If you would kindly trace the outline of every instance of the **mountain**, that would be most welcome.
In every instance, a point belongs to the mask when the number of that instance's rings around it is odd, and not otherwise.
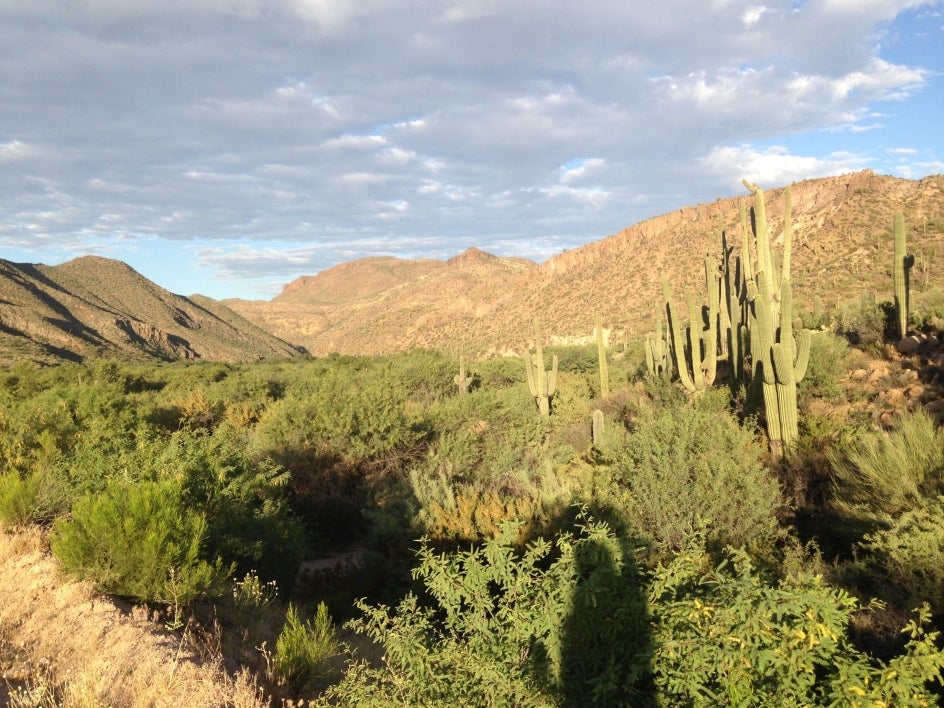
[[[130,358],[188,359],[239,361],[270,357],[285,357],[299,354],[299,349],[259,328],[217,301],[199,296],[188,298],[173,294],[151,282],[122,262],[94,256],[84,256],[57,266],[15,263],[0,259],[0,365],[26,359],[44,363],[62,360],[81,360],[90,355],[105,354]]]
[[[347,263],[291,282],[271,301],[225,300],[225,304],[249,320],[287,340],[305,347],[314,354],[377,354],[421,346],[481,355],[521,351],[533,338],[530,318],[539,317],[546,336],[559,343],[589,342],[597,314],[613,342],[623,336],[640,336],[650,329],[654,304],[661,303],[661,275],[667,274],[678,299],[686,288],[696,292],[704,288],[704,254],[720,254],[722,229],[729,233],[729,244],[739,248],[739,203],[753,204],[749,194],[685,208],[649,219],[608,237],[558,255],[539,265],[523,259],[500,258],[473,248],[448,261],[369,258]],[[891,297],[892,228],[894,211],[904,211],[910,252],[917,254],[912,290],[944,287],[940,273],[944,251],[944,175],[913,181],[865,172],[808,180],[792,185],[794,234],[793,281],[797,308],[812,310],[817,300],[827,309],[872,293],[880,301]],[[767,211],[775,247],[783,241],[784,188],[766,190]]]

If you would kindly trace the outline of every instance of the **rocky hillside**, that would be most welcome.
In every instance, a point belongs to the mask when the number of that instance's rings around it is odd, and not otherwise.
[[[224,301],[232,309],[284,339],[303,345],[317,356],[329,353],[381,353],[422,346],[482,355],[522,349],[531,337],[530,318],[540,317],[547,334],[562,342],[588,341],[597,314],[612,338],[639,336],[649,329],[654,304],[661,298],[660,276],[666,272],[676,292],[702,287],[704,253],[720,253],[720,231],[728,231],[731,245],[738,246],[739,200],[752,201],[746,195],[685,208],[644,221],[617,234],[558,255],[539,266],[529,261],[496,257],[474,249],[448,261],[406,261],[390,258],[371,258],[344,264],[289,284],[272,302]],[[826,310],[869,293],[881,301],[890,298],[893,214],[897,209],[905,213],[910,251],[918,256],[911,280],[917,292],[944,287],[940,274],[944,249],[944,175],[913,181],[866,172],[805,181],[793,185],[794,223],[793,278],[797,307],[811,309],[817,300]],[[767,189],[768,214],[775,242],[782,239],[784,188]]]
[[[62,360],[79,360],[92,355],[104,354],[129,358],[196,359],[243,361],[266,357],[283,357],[298,354],[298,349],[259,328],[217,301],[199,296],[181,297],[159,287],[122,262],[88,255],[57,266],[19,264],[0,259],[0,364],[29,360],[45,363]]]

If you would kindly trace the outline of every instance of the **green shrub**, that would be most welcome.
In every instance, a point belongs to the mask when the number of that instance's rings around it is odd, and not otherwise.
[[[327,662],[341,652],[341,647],[334,624],[324,603],[319,603],[315,616],[305,623],[301,620],[294,605],[289,603],[285,624],[277,639],[274,653],[269,659],[270,672],[277,683],[287,686],[293,691],[297,693],[313,681],[326,678],[330,672]]]
[[[417,596],[410,593],[394,610],[357,603],[365,617],[352,621],[351,626],[384,647],[384,664],[354,663],[340,684],[330,688],[322,698],[323,704],[371,706],[404,705],[548,706],[561,705],[616,705],[621,696],[634,696],[633,684],[649,650],[645,606],[634,578],[634,566],[616,539],[600,524],[590,524],[581,536],[561,535],[555,544],[539,539],[519,553],[513,529],[473,550],[441,555],[423,545],[414,577],[420,580],[433,606],[425,606]]]
[[[804,404],[812,398],[823,399],[834,402],[842,400],[843,394],[839,381],[848,371],[849,347],[846,339],[827,332],[814,332],[811,341],[809,360],[805,376],[799,385],[800,403]]]
[[[357,604],[365,616],[350,625],[384,647],[384,662],[353,662],[343,680],[322,695],[319,705],[461,705],[574,706],[595,705],[740,706],[931,705],[936,700],[927,683],[941,682],[944,654],[935,645],[937,634],[924,633],[925,609],[904,630],[909,637],[903,653],[884,664],[857,650],[847,636],[848,623],[859,608],[854,596],[826,584],[820,576],[799,571],[776,585],[763,580],[744,551],[732,551],[719,566],[705,553],[704,538],[696,533],[681,551],[647,578],[636,572],[626,545],[600,524],[590,521],[579,535],[561,533],[554,544],[537,540],[520,553],[513,549],[513,534],[468,551],[440,555],[423,546],[415,576],[422,581],[429,605],[411,593],[394,609]]]
[[[8,472],[0,475],[0,526],[7,527],[18,527],[26,525],[33,520],[39,484],[39,479],[37,475],[33,474],[24,478],[17,472]]]
[[[938,497],[904,513],[893,521],[889,527],[865,536],[860,546],[865,555],[864,562],[869,586],[883,586],[882,595],[890,599],[899,608],[907,610],[924,602],[928,603],[936,614],[944,613],[944,497]]]
[[[930,617],[925,607],[903,632],[910,637],[902,654],[884,665],[856,649],[846,634],[850,621],[859,607],[855,598],[843,590],[829,587],[820,575],[802,574],[787,578],[775,587],[764,581],[743,551],[732,551],[722,565],[712,568],[697,540],[656,572],[647,594],[654,627],[653,674],[662,705],[707,706],[764,706],[835,705],[927,706],[936,702],[928,682],[941,683],[944,655],[935,645],[937,634],[923,631]]]
[[[98,591],[141,601],[154,601],[183,606],[204,597],[219,595],[230,569],[224,567],[219,559],[209,562],[203,558],[202,549],[207,533],[207,524],[204,516],[182,506],[179,488],[170,482],[144,482],[132,483],[113,481],[98,495],[82,497],[75,502],[71,518],[57,521],[51,538],[51,547],[66,572],[94,583]]]
[[[896,515],[919,506],[924,500],[944,493],[944,431],[937,428],[932,418],[919,408],[914,413],[901,415],[893,432],[869,431],[855,436],[851,441],[831,452],[829,457],[834,472],[838,505],[845,511],[870,515]]]
[[[678,550],[694,531],[705,524],[711,544],[745,546],[757,551],[768,550],[779,533],[776,516],[781,505],[778,486],[763,464],[764,449],[753,434],[741,426],[709,396],[701,405],[680,405],[640,419],[635,430],[627,437],[625,449],[614,454],[612,504],[623,521],[649,541],[658,552]]]

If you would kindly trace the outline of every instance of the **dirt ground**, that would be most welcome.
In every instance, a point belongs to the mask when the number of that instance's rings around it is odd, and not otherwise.
[[[95,596],[90,585],[63,578],[41,532],[30,530],[11,533],[0,532],[0,671],[0,706],[10,705],[10,690],[55,692],[56,699],[34,705],[191,707],[212,706],[260,707],[268,705],[252,678],[245,673],[230,677],[211,647],[201,647],[185,631],[172,633],[148,616],[147,611]]]

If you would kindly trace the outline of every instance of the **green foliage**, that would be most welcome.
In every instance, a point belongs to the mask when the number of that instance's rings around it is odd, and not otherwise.
[[[904,630],[910,636],[903,654],[883,666],[855,649],[845,633],[858,603],[848,592],[828,586],[820,576],[804,575],[790,577],[774,587],[763,580],[743,551],[732,551],[722,565],[711,568],[697,541],[656,572],[647,594],[655,628],[653,662],[655,683],[666,704],[684,706],[759,706],[838,705],[927,706],[936,701],[926,685],[932,680],[941,683],[944,655],[935,645],[936,633],[926,634],[922,626],[930,618],[925,610]]]
[[[554,544],[539,540],[518,554],[509,537],[487,541],[480,549],[440,555],[423,546],[415,576],[422,581],[430,605],[411,593],[394,609],[357,603],[364,616],[351,622],[352,627],[384,647],[384,663],[354,662],[341,682],[322,695],[321,705],[514,705],[525,706],[650,705],[692,706],[932,705],[928,682],[941,682],[944,654],[935,646],[936,634],[924,633],[927,611],[921,611],[905,630],[909,638],[902,654],[882,665],[854,648],[845,631],[858,606],[854,596],[826,584],[820,576],[799,572],[774,585],[763,579],[745,552],[731,550],[721,565],[712,565],[699,534],[692,536],[682,551],[645,578],[634,569],[631,553],[604,526],[590,521],[579,535],[561,533]]]
[[[611,705],[636,680],[648,650],[645,606],[634,581],[634,568],[615,538],[599,524],[589,524],[580,537],[562,534],[553,545],[543,539],[532,543],[520,554],[515,550],[512,531],[473,550],[452,554],[438,554],[425,545],[419,552],[420,564],[414,572],[434,604],[426,607],[416,595],[410,594],[393,610],[357,603],[365,617],[352,621],[352,628],[384,646],[384,665],[354,664],[340,684],[328,690],[322,701],[351,705],[516,705],[520,706]]]
[[[328,661],[340,653],[341,647],[334,624],[324,603],[319,603],[314,617],[305,622],[299,617],[296,607],[290,603],[287,610],[285,624],[277,639],[274,653],[269,660],[270,670],[278,684],[287,686],[296,693],[313,681],[326,678],[330,672]]]
[[[207,523],[203,515],[188,510],[182,505],[179,488],[171,482],[144,482],[132,483],[113,481],[99,495],[82,497],[74,504],[71,519],[61,519],[55,525],[50,545],[66,572],[91,581],[99,592],[140,600],[187,605],[203,597],[219,595],[228,572],[219,559],[209,562],[203,558],[202,549],[207,533]]]
[[[16,472],[0,473],[0,527],[12,528],[25,525],[33,520],[35,505],[39,484],[38,476],[34,474],[25,478]]]
[[[944,433],[921,408],[912,413],[901,415],[893,432],[868,431],[854,436],[850,442],[830,452],[829,458],[835,475],[837,501],[841,509],[851,513],[871,516],[896,515],[919,506],[924,500],[944,493]]]
[[[779,533],[775,515],[780,505],[778,486],[761,461],[764,451],[752,433],[739,425],[727,412],[713,405],[713,399],[709,397],[699,405],[682,405],[658,411],[650,417],[641,419],[627,438],[625,449],[614,454],[613,476],[615,484],[613,506],[623,520],[662,552],[677,550],[701,524],[706,524],[710,541],[714,544],[746,545],[756,550],[768,549]]]
[[[925,602],[929,603],[933,612],[938,615],[944,612],[944,497],[938,496],[900,515],[888,527],[866,535],[860,545],[865,557],[861,562],[871,584],[886,586],[883,595],[892,599],[898,607],[906,610]]]
[[[848,372],[849,358],[848,340],[828,332],[814,332],[811,338],[810,352],[806,375],[800,384],[799,393],[801,403],[807,402],[813,398],[834,402],[842,401],[843,393],[839,380]]]

